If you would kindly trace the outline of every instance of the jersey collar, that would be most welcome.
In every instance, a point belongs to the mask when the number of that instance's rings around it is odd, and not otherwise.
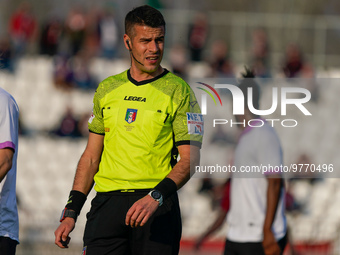
[[[132,78],[131,74],[130,73],[130,68],[127,72],[127,74],[129,81],[136,85],[136,86],[143,85],[150,83],[157,80],[158,79],[164,76],[168,73],[170,72],[168,70],[164,68],[164,71],[159,75],[151,79],[143,80],[144,81],[139,81],[139,82]]]

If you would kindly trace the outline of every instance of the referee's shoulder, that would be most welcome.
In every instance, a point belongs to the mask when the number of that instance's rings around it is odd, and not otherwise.
[[[123,72],[115,75],[110,76],[101,81],[98,86],[97,90],[109,90],[113,89],[118,86],[126,82],[127,80],[126,76],[127,70]]]
[[[168,85],[173,86],[177,89],[183,91],[183,92],[186,91],[190,90],[190,86],[189,85],[185,80],[169,71],[164,77],[164,78],[167,82]]]

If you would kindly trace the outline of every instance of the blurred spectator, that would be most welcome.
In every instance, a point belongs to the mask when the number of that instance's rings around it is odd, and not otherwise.
[[[13,67],[12,58],[13,56],[11,47],[10,42],[8,38],[2,38],[0,41],[0,69],[2,70],[6,70],[12,72],[13,72]]]
[[[36,39],[37,29],[37,25],[36,20],[31,12],[31,8],[28,2],[22,2],[19,6],[17,10],[13,13],[10,19],[9,26],[10,35],[12,42],[14,46],[14,53],[18,56],[25,54],[27,50],[28,44]]]
[[[56,18],[52,18],[43,26],[41,35],[40,40],[40,54],[52,56],[56,55],[58,53],[58,49],[63,29],[61,22],[57,19]]]
[[[198,191],[198,193],[209,193],[213,191],[214,185],[211,178],[207,177],[203,178],[202,177],[201,185]]]
[[[295,213],[300,213],[302,210],[302,205],[299,204],[294,197],[293,192],[291,190],[291,185],[287,185],[287,188],[285,196],[285,202],[286,212]]]
[[[21,136],[25,136],[30,134],[30,132],[23,123],[22,118],[22,114],[19,115],[18,126],[18,134]]]
[[[270,49],[268,40],[267,35],[265,30],[261,28],[257,29],[255,29],[252,33],[252,49],[251,53],[252,57],[251,63],[252,61],[252,69],[258,77],[265,78],[271,77],[270,70],[269,55]]]
[[[160,0],[147,0],[147,4],[157,9],[161,9],[163,8],[163,4],[162,3]]]
[[[99,25],[100,44],[101,52],[101,56],[108,59],[112,59],[112,58],[116,57],[117,53],[118,41],[118,27],[115,18],[113,14],[113,11],[109,10],[104,10],[104,11],[100,20]]]
[[[72,75],[72,70],[69,59],[67,56],[57,56],[54,60],[54,84],[55,84],[57,88],[65,89],[69,89],[73,87],[72,83],[73,79]]]
[[[171,48],[169,57],[170,63],[173,73],[179,76],[184,79],[186,78],[188,61],[185,47],[183,45],[179,44],[176,44]]]
[[[311,99],[313,102],[317,102],[319,98],[320,91],[319,90],[319,86],[315,79],[314,71],[311,65],[306,61],[300,48],[295,44],[291,44],[287,46],[285,60],[283,68],[284,73],[287,78],[304,78],[297,80],[292,80],[295,82],[299,82],[298,86],[303,87],[307,89],[311,92]]]
[[[303,180],[304,181],[308,180],[310,184],[314,184],[316,182],[323,179],[318,175],[319,171],[315,171],[315,169],[311,171],[311,165],[314,165],[310,157],[305,153],[301,153],[298,158],[295,164],[297,167],[297,171],[295,172],[293,177],[289,179],[290,182],[295,181]]]
[[[71,49],[71,54],[74,55],[81,49],[84,43],[85,37],[86,21],[85,16],[82,10],[78,7],[74,7],[69,13],[68,18],[67,16],[65,27],[66,25],[66,33],[70,43]]]
[[[74,87],[84,89],[90,89],[95,88],[96,84],[95,80],[90,72],[90,57],[88,53],[82,50],[78,52],[76,56],[72,57],[71,61],[72,81]]]
[[[295,44],[291,44],[287,46],[285,58],[283,68],[284,73],[287,78],[311,78],[314,76],[312,68],[305,60],[300,48]]]
[[[202,59],[202,52],[204,49],[206,45],[208,37],[209,29],[208,21],[207,17],[205,13],[198,13],[195,18],[193,23],[190,27],[189,29],[188,42],[189,47],[191,56],[191,61],[201,61]]]
[[[222,183],[217,183],[212,179],[210,174],[206,174],[205,177],[201,178],[200,183],[198,190],[198,193],[204,195],[208,196],[210,201],[212,211],[219,207],[220,204],[223,199],[224,189],[224,187],[225,183],[221,184]]]
[[[216,40],[212,45],[212,51],[211,53],[212,57],[210,61],[210,65],[212,70],[212,76],[215,77],[234,77],[234,74],[233,67],[230,61],[228,51],[228,47],[226,43],[221,40]]]
[[[79,50],[84,50],[92,57],[97,56],[98,54],[99,49],[100,45],[100,24],[99,26],[101,16],[101,12],[102,11],[97,8],[91,8],[85,17],[86,19],[86,25],[84,43],[83,47]]]
[[[90,71],[90,53],[84,51],[86,50],[80,50],[76,55],[71,57],[63,56],[58,56],[55,58],[54,77],[54,82],[56,87],[67,90],[72,88],[89,89],[94,89],[97,85],[96,81]]]
[[[61,122],[58,128],[54,131],[52,133],[56,135],[64,137],[64,136],[71,137],[76,138],[74,137],[79,137],[80,135],[78,128],[78,122],[73,113],[73,111],[71,107],[67,107],[66,110],[65,114],[62,118]]]
[[[79,120],[78,123],[77,127],[79,135],[85,137],[87,137],[89,133],[88,124],[89,117],[91,116],[91,111],[90,113],[86,113],[82,114],[82,115]]]

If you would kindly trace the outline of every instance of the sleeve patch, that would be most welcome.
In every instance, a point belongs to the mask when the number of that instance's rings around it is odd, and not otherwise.
[[[199,135],[203,135],[203,130],[204,132],[203,125],[204,121],[203,120],[203,115],[199,113],[192,113],[188,112],[186,114],[187,116],[187,120],[188,134]]]
[[[88,121],[89,124],[90,122],[90,125],[95,117],[94,113],[92,111],[92,113]]]

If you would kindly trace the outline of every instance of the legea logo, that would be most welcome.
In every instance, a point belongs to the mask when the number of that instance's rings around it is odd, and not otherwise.
[[[304,88],[294,87],[281,87],[280,90],[280,103],[281,115],[286,117],[287,113],[287,105],[295,105],[304,115],[308,116],[312,115],[304,105],[306,103],[311,99],[311,95],[310,91]],[[207,85],[208,84],[198,82],[198,83],[206,86],[209,88],[220,98],[218,94],[215,89],[228,89],[231,93],[232,97],[233,115],[243,115],[244,113],[245,97],[242,92],[240,88],[235,85],[227,84],[215,84],[214,87]],[[253,114],[263,116],[269,115],[275,112],[279,105],[278,99],[279,97],[279,89],[273,86],[272,91],[272,100],[270,108],[261,110],[259,109],[255,109],[252,99],[253,92],[252,88],[248,88],[248,95],[247,104],[248,108]],[[281,121],[281,124],[286,127],[293,127],[297,125],[297,121],[293,119],[287,119],[283,120],[275,119],[266,119],[274,125],[274,121]],[[201,103],[201,111],[203,115],[207,115],[207,98],[206,94],[202,94]],[[233,123],[233,119],[229,121],[224,119],[214,119],[214,125],[219,124]],[[288,98],[291,93],[299,94],[299,98]],[[205,91],[213,98],[216,106],[216,102],[211,93],[204,89],[198,88]],[[284,125],[288,122],[293,122],[293,125]],[[220,99],[220,101],[222,107],[222,102]],[[246,124],[241,122],[240,124]],[[236,123],[234,120],[234,124]]]

